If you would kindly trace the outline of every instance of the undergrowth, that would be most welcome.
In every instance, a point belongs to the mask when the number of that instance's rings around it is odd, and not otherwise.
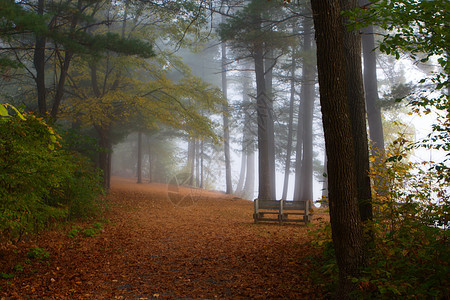
[[[382,173],[388,185],[383,192],[384,196],[375,194],[373,203],[374,209],[374,220],[365,226],[373,233],[367,238],[368,242],[366,252],[367,264],[361,271],[361,277],[352,279],[358,288],[352,295],[355,299],[446,299],[450,294],[450,282],[448,274],[450,274],[449,219],[450,204],[447,185],[441,183],[441,177],[420,165],[402,161],[396,155],[396,159],[387,160],[383,168],[375,169],[373,176],[378,176]],[[314,232],[315,238],[314,244],[319,251],[311,259],[316,265],[316,271],[313,279],[317,282],[331,295],[337,286],[338,278],[338,271],[331,236],[331,225],[324,223],[320,228]]]
[[[103,207],[102,198],[98,196],[102,193],[100,175],[89,160],[75,152],[64,149],[64,142],[51,126],[42,119],[30,114],[22,114],[10,105],[1,105],[0,118],[0,240],[21,239],[24,235],[35,233],[54,224],[77,218],[87,217],[96,215]],[[13,113],[8,112],[6,108],[10,109]]]

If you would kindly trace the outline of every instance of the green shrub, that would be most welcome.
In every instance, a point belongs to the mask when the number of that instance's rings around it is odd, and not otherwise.
[[[389,192],[384,195],[375,195],[373,203],[374,209],[374,220],[366,227],[370,228],[373,243],[367,246],[367,265],[361,272],[360,278],[354,278],[353,282],[359,287],[353,296],[357,299],[443,299],[450,294],[450,245],[449,241],[450,209],[448,186],[438,173],[428,171],[425,164],[417,164],[406,162],[397,158],[407,156],[399,151],[390,151],[392,159],[388,159],[383,168],[375,168],[373,176],[383,175],[389,185],[385,190]],[[331,294],[337,279],[337,268],[331,241],[331,230],[329,226],[325,226],[316,233],[315,243],[318,248],[318,253],[313,259],[318,263],[316,276],[315,280],[320,282]]]
[[[4,238],[20,237],[25,233],[39,231],[54,222],[66,220],[73,217],[81,217],[94,214],[99,210],[100,178],[98,173],[89,161],[76,153],[71,153],[61,148],[61,139],[45,121],[30,114],[21,115],[18,111],[16,116],[4,115],[5,105],[0,105],[3,109],[0,116],[0,236]]]
[[[27,254],[27,258],[41,260],[45,260],[49,259],[50,255],[50,253],[44,249],[39,247],[34,247],[30,249],[30,250]]]

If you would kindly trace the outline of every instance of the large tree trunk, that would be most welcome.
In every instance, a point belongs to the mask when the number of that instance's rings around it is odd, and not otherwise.
[[[314,17],[317,47],[317,59],[322,117],[328,161],[329,194],[330,206],[330,217],[333,243],[339,269],[339,285],[336,294],[336,299],[344,299],[349,298],[349,293],[356,288],[351,279],[359,276],[361,268],[364,264],[364,243],[361,220],[358,205],[358,194],[356,184],[356,169],[354,163],[354,146],[351,122],[348,105],[344,44],[341,19],[340,15],[341,11],[339,0],[324,0],[320,1],[311,1]]]
[[[264,65],[263,48],[262,44],[256,45],[254,55],[257,92],[257,113],[258,135],[258,162],[259,170],[258,199],[265,200],[272,199],[272,189],[271,182],[269,158],[270,153],[269,148],[268,132],[269,112],[268,101],[266,93],[264,73],[265,73]]]
[[[227,194],[231,194],[233,191],[232,187],[231,170],[230,147],[229,119],[228,118],[229,111],[228,108],[228,103],[226,102],[223,106],[223,119],[224,141],[224,145],[225,167],[226,191]],[[225,101],[227,101],[227,63],[226,50],[226,46],[225,42],[222,42],[222,89]],[[222,16],[222,21],[224,21],[225,16]]]
[[[345,55],[347,86],[347,94],[349,105],[353,136],[358,195],[358,199],[361,218],[364,221],[372,219],[372,203],[371,186],[369,174],[370,170],[369,163],[369,152],[367,136],[364,85],[362,75],[361,48],[361,38],[358,31],[349,31],[345,23],[347,20],[343,17],[343,32]],[[341,0],[341,8],[344,10],[350,10],[358,7],[358,0]]]
[[[305,18],[304,25],[304,43],[303,50],[306,55],[303,62],[302,87],[301,96],[303,103],[303,156],[301,168],[302,185],[301,194],[301,199],[312,201],[313,199],[313,117],[315,93],[315,71],[314,64],[306,59],[312,48],[312,24],[308,18]]]

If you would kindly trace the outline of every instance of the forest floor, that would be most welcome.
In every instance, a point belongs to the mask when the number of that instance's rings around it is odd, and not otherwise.
[[[43,299],[204,299],[247,299],[251,298],[322,299],[321,289],[312,282],[309,273],[313,265],[311,259],[314,249],[309,242],[314,238],[308,232],[317,227],[321,219],[327,219],[327,214],[315,213],[313,225],[252,224],[253,202],[216,192],[188,189],[168,192],[167,186],[160,184],[135,184],[133,180],[114,178],[108,201],[107,221],[70,224],[38,235],[19,242],[0,245],[0,299],[38,298]]]

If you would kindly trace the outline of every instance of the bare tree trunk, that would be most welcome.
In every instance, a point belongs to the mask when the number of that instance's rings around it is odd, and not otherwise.
[[[287,196],[289,181],[291,162],[292,145],[293,133],[293,117],[294,113],[295,93],[295,76],[296,64],[294,52],[294,47],[292,50],[293,52],[291,66],[290,92],[289,114],[288,127],[286,154],[285,164],[284,179],[283,190],[281,199],[286,201]]]
[[[349,103],[350,115],[352,122],[352,126],[357,183],[358,199],[361,218],[364,221],[372,219],[372,203],[371,186],[369,174],[370,170],[369,163],[369,150],[367,137],[364,86],[362,75],[361,48],[361,38],[358,31],[350,31],[345,25],[346,19],[343,18],[343,32],[345,55],[347,86],[347,95]],[[341,0],[341,6],[343,10],[350,10],[358,7],[358,0]]]
[[[112,145],[110,139],[110,127],[103,127],[98,125],[94,126],[99,136],[99,146],[100,150],[98,158],[99,166],[103,173],[103,187],[107,192],[110,188],[111,168],[111,161]]]
[[[304,59],[303,63],[302,86],[301,96],[303,103],[303,156],[301,170],[302,184],[301,195],[300,199],[313,201],[313,117],[315,93],[315,69],[313,63]],[[308,18],[305,18],[304,22],[304,41],[303,50],[307,57],[307,56],[312,49],[312,24]]]
[[[384,145],[384,137],[381,113],[381,109],[379,103],[377,77],[377,72],[375,45],[373,30],[375,29],[370,25],[362,29],[362,37],[364,72],[364,84],[366,100],[367,116],[369,127],[370,138],[372,143],[371,153],[375,160],[373,164],[377,166],[380,166],[386,157]],[[374,177],[374,188],[379,195],[387,195],[388,184],[383,176],[382,175]],[[359,5],[361,6],[370,4],[368,0],[360,0]]]
[[[148,152],[149,165],[148,169],[149,171],[148,176],[148,180],[149,182],[153,182],[152,169],[153,165],[152,160],[152,154],[151,139],[149,135],[147,135],[147,140],[148,148],[147,146]]]
[[[356,173],[354,158],[354,146],[351,120],[348,106],[345,57],[341,15],[341,8],[339,0],[323,0],[321,1],[311,1],[313,11],[317,48],[317,59],[322,117],[328,161],[330,216],[333,243],[339,270],[339,285],[335,297],[339,299],[348,299],[351,292],[357,288],[351,279],[359,276],[360,271],[364,264],[364,242],[362,230],[362,224],[359,212]]]
[[[142,133],[140,129],[137,134],[137,183],[140,184],[142,183]]]
[[[200,147],[200,188],[204,188],[204,142],[205,141],[201,140]]]
[[[245,148],[246,139],[244,135],[243,138],[242,144],[241,159],[241,165],[239,178],[238,183],[236,187],[235,194],[238,195],[242,193],[245,179],[246,169],[246,160],[247,156]]]
[[[34,67],[36,71],[36,75],[34,79],[36,83],[37,94],[38,100],[38,108],[40,116],[45,117],[47,112],[46,97],[45,74],[45,58],[46,38],[43,36],[37,36],[36,39],[34,53],[33,61]],[[44,13],[45,4],[45,0],[38,0],[37,7],[37,14],[42,16]]]
[[[302,191],[302,169],[303,147],[303,128],[304,120],[303,122],[304,108],[304,99],[300,99],[297,121],[297,131],[296,152],[295,175],[293,201],[297,201],[301,199]]]
[[[268,131],[269,113],[268,101],[266,93],[264,73],[265,75],[263,51],[263,44],[258,44],[255,48],[254,58],[255,62],[255,68],[257,91],[257,108],[258,140],[258,162],[259,168],[258,170],[259,174],[258,199],[264,200],[268,199],[272,199],[272,192],[269,157],[270,154],[269,149]]]
[[[255,179],[255,155],[254,148],[253,144],[247,148],[247,164],[246,168],[247,170],[246,175],[246,179],[243,191],[243,196],[241,196],[245,199],[253,200],[254,195]]]
[[[200,187],[200,144],[199,140],[195,140],[195,154],[196,152],[195,159],[196,160],[195,167],[195,185],[196,187]]]
[[[194,178],[195,150],[195,142],[193,138],[189,138],[188,147],[188,171],[190,175],[189,180],[189,185],[192,186],[193,186],[194,182]]]
[[[327,161],[327,157],[325,152],[324,157],[324,162],[323,173],[324,175],[322,176],[323,180],[322,185],[322,199],[323,201],[327,201],[326,203],[322,202],[321,205],[321,207],[328,207],[328,196],[329,198],[328,189],[328,178]]]
[[[226,193],[230,194],[233,192],[231,175],[231,169],[230,146],[229,120],[228,116],[229,114],[228,103],[223,105],[223,119],[224,141],[225,168],[226,182]],[[222,91],[224,95],[225,101],[227,101],[227,65],[226,46],[225,42],[222,42]],[[222,22],[225,18],[222,14]]]
[[[264,61],[264,74],[265,86],[267,98],[267,114],[268,112],[267,129],[268,152],[269,156],[268,159],[271,190],[271,194],[270,195],[271,199],[276,199],[276,176],[275,153],[274,124],[273,103],[274,99],[272,98],[274,97],[272,89],[273,72],[273,68],[276,62],[273,56],[273,49],[266,50],[266,53]]]

